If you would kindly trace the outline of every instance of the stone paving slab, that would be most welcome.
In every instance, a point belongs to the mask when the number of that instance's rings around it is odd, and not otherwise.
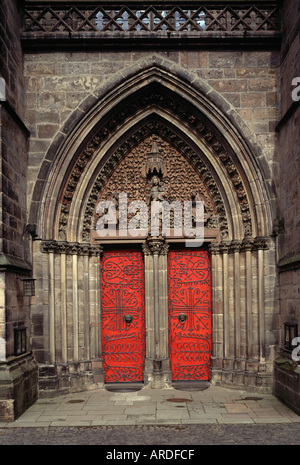
[[[300,423],[300,417],[274,396],[270,394],[251,393],[212,386],[203,391],[181,391],[171,388],[158,390],[144,389],[134,392],[109,392],[104,389],[73,394],[52,398],[40,399],[19,418],[13,422],[0,422],[0,428],[26,427],[89,426],[112,425],[152,425],[217,424],[243,424]]]

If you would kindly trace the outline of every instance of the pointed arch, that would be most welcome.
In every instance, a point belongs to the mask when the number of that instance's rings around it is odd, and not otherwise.
[[[101,188],[105,186],[122,160],[154,133],[162,142],[170,145],[201,176],[214,199],[223,222],[220,240],[210,241],[212,280],[213,354],[212,377],[216,382],[246,384],[248,379],[256,386],[261,386],[270,370],[265,364],[272,363],[269,346],[270,317],[266,315],[268,300],[273,298],[273,290],[268,280],[267,266],[275,267],[275,256],[273,244],[269,245],[272,221],[271,198],[267,185],[267,173],[262,162],[265,156],[254,136],[234,109],[214,90],[202,80],[171,62],[156,56],[138,62],[114,75],[101,88],[82,103],[62,129],[46,155],[34,192],[31,213],[31,223],[37,223],[40,247],[36,246],[33,266],[39,266],[42,254],[48,254],[48,265],[43,268],[43,282],[37,283],[49,298],[49,363],[68,361],[70,351],[72,362],[80,360],[80,346],[79,315],[85,328],[85,340],[81,348],[87,360],[91,354],[101,362],[98,324],[101,314],[98,297],[101,279],[99,258],[102,248],[91,244],[91,220]],[[155,270],[166,278],[168,243],[160,248],[160,262],[155,259],[157,250],[144,243],[145,267],[149,281]],[[150,305],[150,285],[147,308],[148,316],[163,309],[164,335],[167,331],[166,280],[155,288],[157,306]],[[68,350],[66,326],[67,318],[71,313],[73,320],[73,351]],[[56,329],[56,298],[61,301],[57,317],[65,329],[60,336]],[[153,340],[148,339],[148,357],[152,358]],[[90,319],[96,323],[90,339]],[[165,344],[161,356],[166,357]],[[56,283],[61,287],[55,292]]]
[[[189,152],[195,162],[202,162],[208,169],[221,194],[230,223],[228,232],[229,238],[241,240],[246,236],[264,236],[269,235],[272,215],[270,198],[265,181],[266,174],[264,165],[260,166],[258,161],[263,159],[261,148],[250,131],[237,112],[220,95],[201,79],[170,61],[154,56],[137,62],[132,66],[117,73],[80,105],[61,130],[46,155],[38,177],[32,199],[30,222],[38,225],[39,236],[44,239],[63,239],[71,241],[84,241],[82,225],[86,212],[90,207],[90,200],[95,182],[114,165],[114,157],[126,152],[128,140],[131,146],[151,121],[159,121],[163,127],[167,128],[184,152]]]

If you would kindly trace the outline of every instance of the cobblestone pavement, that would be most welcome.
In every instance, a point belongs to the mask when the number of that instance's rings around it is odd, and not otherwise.
[[[26,444],[31,445],[67,444],[124,445],[184,445],[235,444],[300,445],[300,417],[273,395],[247,392],[211,386],[204,391],[182,391],[174,389],[164,389],[158,390],[144,389],[133,392],[110,392],[105,389],[77,393],[51,398],[41,398],[14,422],[0,422],[0,445]]]
[[[190,446],[213,445],[300,445],[300,423],[296,424],[258,424],[248,425],[243,424],[235,425],[206,424],[196,425],[167,425],[121,426],[75,427],[32,427],[0,429],[0,445],[105,445],[105,455],[109,450],[113,451],[113,447],[109,448],[107,446],[111,445],[122,451],[128,449],[119,446],[135,446],[131,450],[138,450],[138,445],[146,446],[155,445],[162,447],[175,446],[179,448]]]

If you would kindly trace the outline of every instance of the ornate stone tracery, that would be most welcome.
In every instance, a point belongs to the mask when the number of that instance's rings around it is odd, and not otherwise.
[[[207,33],[225,32],[232,33],[241,31],[259,33],[280,30],[279,11],[275,2],[266,2],[263,8],[248,1],[235,5],[228,5],[227,2],[222,2],[216,7],[207,3],[201,5],[197,2],[192,2],[188,7],[184,4],[169,3],[158,6],[149,2],[144,3],[142,12],[139,7],[130,4],[114,5],[109,4],[82,6],[77,4],[70,6],[70,2],[66,2],[59,8],[54,8],[49,5],[42,6],[35,5],[27,7],[24,12],[24,38],[28,35],[35,32],[51,35],[59,33],[98,33],[105,32],[111,34],[115,32],[140,33],[150,32],[154,33],[167,31],[172,32],[197,32],[201,34],[203,30]]]

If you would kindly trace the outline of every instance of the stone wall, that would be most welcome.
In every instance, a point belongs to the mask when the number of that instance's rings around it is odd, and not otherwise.
[[[284,222],[284,241],[280,241],[280,259],[300,251],[300,242],[299,227],[300,215],[298,206],[300,197],[299,190],[300,183],[298,173],[300,147],[299,134],[299,127],[300,115],[299,102],[293,100],[293,91],[296,87],[292,85],[293,78],[300,77],[300,37],[299,30],[300,22],[299,18],[300,12],[300,7],[298,2],[285,2],[286,6],[284,18],[285,27],[282,48],[280,82],[281,103],[280,114],[280,121],[277,128],[278,134],[278,153],[281,167],[280,172],[280,210],[281,216]]]
[[[26,196],[27,187],[26,183],[28,142],[29,133],[23,121],[25,92],[23,78],[23,55],[20,40],[20,33],[22,2],[13,2],[3,1],[0,6],[0,12],[1,24],[0,33],[1,51],[0,74],[5,83],[5,99],[0,102],[1,142],[1,192],[2,200],[1,233],[1,252],[7,257],[6,261],[15,259],[24,259],[23,234],[27,211]],[[5,260],[2,256],[3,265],[5,265]]]
[[[292,84],[293,79],[300,76],[300,6],[298,1],[284,1],[284,30],[281,59],[280,91],[281,95],[281,111],[279,123],[277,127],[278,137],[278,154],[280,166],[279,189],[279,219],[281,220],[278,224],[278,248],[280,291],[280,312],[281,348],[284,346],[284,323],[288,322],[300,324],[299,315],[300,291],[300,216],[299,208],[300,194],[299,162],[300,158],[300,140],[299,136],[300,116],[299,102],[293,100],[292,91],[296,88]],[[300,409],[299,388],[299,369],[291,358],[291,352],[281,349],[275,365],[275,393],[299,413]]]
[[[292,409],[300,416],[300,366],[284,354],[282,356],[278,356],[275,361],[274,391],[276,396],[277,396],[281,399]]]
[[[17,9],[21,7],[18,2],[1,2],[1,14],[2,22],[0,38],[3,52],[0,71],[5,83],[5,90],[6,98],[1,101],[0,112],[0,123],[1,127],[0,140],[1,172],[1,186],[0,249],[0,265],[3,272],[4,287],[2,304],[4,309],[7,305],[7,300],[12,300],[12,294],[18,295],[20,290],[17,285],[17,279],[13,280],[6,271],[16,269],[27,272],[29,267],[23,241],[27,214],[26,194],[27,190],[27,157],[29,132],[21,119],[24,113],[23,61],[23,56],[19,38],[21,19]],[[15,319],[19,319],[16,315],[16,307],[22,308],[24,304],[16,301],[8,307],[12,310],[6,311],[7,315],[1,315],[2,330],[11,334],[9,326]],[[13,354],[13,341],[10,336],[6,348],[6,357]],[[7,286],[7,280],[11,283]]]
[[[89,96],[93,97],[93,93],[116,73],[138,61],[149,56],[149,52],[131,51],[121,51],[112,53],[108,51],[64,52],[60,50],[56,52],[30,53],[25,54],[26,109],[26,123],[31,132],[29,163],[29,200],[45,154],[52,142],[70,115],[78,110],[84,99]],[[160,57],[175,63],[188,70],[204,80],[220,93],[241,116],[264,148],[262,160],[258,160],[271,190],[270,197],[275,197],[273,178],[277,175],[278,169],[274,154],[275,126],[278,119],[278,93],[279,53],[275,51],[262,51],[258,50],[242,51],[209,51],[202,48],[201,51],[173,50],[157,53]],[[42,173],[38,176],[42,180]]]
[[[23,55],[20,40],[20,32],[23,1],[1,1],[0,8],[0,35],[1,51],[0,74],[5,84],[5,96],[0,103],[0,156],[1,168],[0,173],[1,193],[0,240],[0,272],[1,276],[0,299],[0,334],[1,342],[5,341],[0,354],[0,419],[11,420],[20,415],[37,398],[37,370],[36,365],[29,353],[29,298],[24,296],[22,278],[30,276],[30,242],[26,227],[27,213],[27,165],[29,132],[24,123],[24,99],[25,91],[23,77]],[[23,355],[15,353],[15,329],[26,327],[27,334],[27,346]]]

